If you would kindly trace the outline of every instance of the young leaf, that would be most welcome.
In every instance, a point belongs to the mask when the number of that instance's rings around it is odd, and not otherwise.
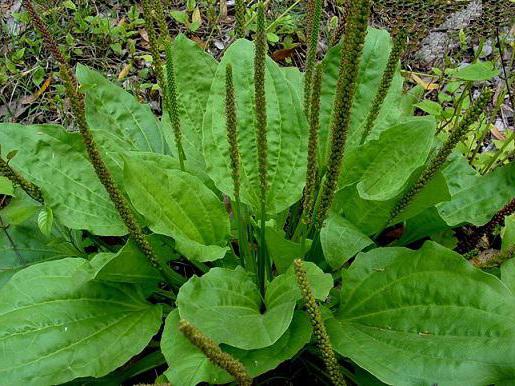
[[[172,237],[176,240],[176,249],[189,259],[197,261],[210,261],[222,258],[228,249],[226,246],[230,231],[229,217],[222,203],[215,194],[200,181],[197,177],[179,170],[165,169],[158,162],[142,161],[139,157],[127,156],[125,160],[124,174],[126,190],[132,203],[138,212],[144,216],[153,232]]]
[[[285,238],[284,233],[271,226],[267,226],[266,231],[265,238],[267,250],[275,265],[279,273],[285,272],[296,258],[303,257],[309,250],[311,246],[311,240],[306,240],[304,247],[299,243],[294,242]]]
[[[94,281],[86,283],[75,280],[74,274],[86,261],[77,257],[60,260],[38,264],[17,273],[0,291],[0,322],[3,327],[0,336],[3,348],[0,352],[0,379],[7,384],[39,385],[64,383],[78,377],[91,376],[100,377],[117,368],[144,349],[161,324],[161,307],[147,303],[135,287],[127,285],[106,285]]]
[[[120,87],[109,81],[98,72],[83,65],[78,64],[76,71],[76,75],[86,96],[86,116],[89,126],[93,132],[96,140],[101,148],[105,151],[111,151],[117,147],[127,150],[135,150],[162,153],[166,151],[164,138],[160,126],[148,105],[139,103],[135,97]]]
[[[442,106],[438,103],[430,100],[424,100],[414,105],[416,107],[420,109],[428,114],[435,116],[439,116],[442,114],[443,110]]]
[[[480,386],[515,377],[515,325],[512,316],[515,311],[515,298],[505,285],[495,277],[473,267],[458,254],[432,242],[428,242],[418,251],[401,248],[380,248],[358,256],[351,268],[344,272],[340,308],[334,319],[326,321],[335,351],[349,358],[387,384],[462,385]]]
[[[54,216],[59,223],[71,229],[82,229],[87,230],[97,235],[110,236],[120,236],[126,234],[126,229],[106,191],[98,180],[88,159],[81,138],[78,134],[66,132],[63,127],[52,125],[35,125],[25,126],[17,124],[0,124],[0,132],[2,136],[2,144],[5,149],[19,149],[18,155],[11,161],[12,165],[31,181],[42,189],[46,204],[52,209]]]
[[[3,176],[0,176],[0,194],[3,195],[14,196],[14,188],[12,182],[7,178]]]
[[[163,353],[170,367],[165,373],[169,381],[173,384],[184,386],[194,386],[203,381],[212,384],[230,383],[232,377],[223,370],[212,364],[200,350],[194,346],[179,332],[178,327],[180,317],[178,310],[173,310],[166,319],[161,346]],[[277,342],[268,347],[255,350],[243,350],[222,344],[223,350],[242,362],[253,378],[275,368],[282,362],[291,358],[310,340],[312,330],[308,319],[303,312],[295,312],[290,326]]]
[[[203,124],[203,149],[207,166],[207,172],[221,191],[232,197],[233,192],[228,144],[226,139],[224,98],[225,92],[225,67],[227,63],[232,63],[235,90],[239,133],[239,145],[241,156],[241,201],[256,208],[260,208],[260,199],[258,161],[255,155],[256,150],[254,95],[247,90],[254,90],[253,74],[254,70],[254,44],[241,38],[228,48],[219,66],[211,88]],[[305,175],[306,162],[305,151],[307,147],[307,123],[298,94],[293,89],[278,65],[267,57],[266,62],[265,87],[267,106],[268,178],[267,201],[267,213],[276,214],[286,209],[301,197]]]
[[[499,70],[495,68],[494,63],[488,61],[484,62],[479,61],[457,70],[457,71],[452,74],[456,78],[468,81],[483,81],[491,79],[499,75]]]
[[[342,216],[332,213],[326,222],[320,233],[320,239],[325,258],[328,264],[334,269],[338,269],[347,261],[356,254],[374,242],[364,234],[351,223]]]
[[[53,213],[51,208],[47,206],[44,206],[41,210],[38,216],[37,222],[39,228],[43,234],[47,236],[51,233],[53,225]]]

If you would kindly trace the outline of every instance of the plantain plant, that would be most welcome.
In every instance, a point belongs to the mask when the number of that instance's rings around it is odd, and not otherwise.
[[[164,114],[157,118],[148,106],[91,68],[78,64],[73,72],[29,0],[23,2],[61,70],[79,132],[55,124],[35,125],[0,123],[0,192],[2,196],[0,215],[0,381],[1,385],[128,384],[141,374],[159,373],[158,381],[182,386],[232,383],[249,386],[258,376],[260,384],[298,372],[293,384],[504,385],[515,383],[515,285],[513,216],[506,217],[502,252],[493,265],[503,264],[495,276],[476,267],[452,248],[453,230],[464,225],[476,225],[478,234],[511,213],[515,194],[515,163],[509,163],[480,176],[455,148],[474,124],[483,119],[492,96],[487,86],[446,137],[436,136],[436,121],[430,116],[412,116],[413,101],[404,93],[399,58],[406,35],[368,27],[370,0],[348,2],[345,33],[318,64],[316,54],[321,1],[311,0],[309,68],[281,67],[266,55],[266,7],[258,3],[256,42],[241,38],[230,44],[219,62],[184,35],[170,37],[160,0],[145,0],[144,5],[156,75],[162,91]],[[473,234],[465,250],[473,250],[478,238]],[[240,19],[238,36],[246,35]],[[241,17],[243,2],[236,2]]]

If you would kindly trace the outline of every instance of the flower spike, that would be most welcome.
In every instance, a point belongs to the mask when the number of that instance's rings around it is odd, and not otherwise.
[[[188,340],[205,354],[211,362],[225,370],[234,377],[239,386],[251,386],[252,380],[247,370],[242,363],[229,354],[222,351],[218,345],[211,339],[205,335],[197,328],[185,320],[181,320],[179,323],[179,329]]]
[[[317,211],[316,227],[320,229],[323,225],[333,201],[337,183],[340,173],[350,120],[351,108],[356,88],[357,76],[367,30],[370,11],[370,0],[358,0],[352,3],[348,23],[349,27],[343,41],[339,73],[334,101],[331,134],[330,148],[324,185],[321,194],[320,204]]]

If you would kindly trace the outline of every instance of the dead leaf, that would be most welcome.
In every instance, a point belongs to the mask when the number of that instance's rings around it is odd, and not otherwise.
[[[51,83],[53,77],[49,76],[44,82],[40,88],[33,94],[28,96],[23,97],[20,102],[22,104],[30,104],[36,101],[47,89]]]
[[[146,30],[144,29],[139,29],[139,34],[144,41],[148,43],[149,41],[148,34]]]
[[[277,50],[272,53],[272,58],[276,61],[282,61],[288,58],[292,57],[293,54],[297,46],[293,46],[295,47],[281,49]]]
[[[124,25],[125,23],[126,25],[126,21],[125,17],[122,17],[117,24],[118,27],[120,27]]]
[[[207,42],[203,41],[202,39],[197,36],[191,36],[191,40],[192,40],[201,48],[205,50],[206,49],[208,45]]]
[[[120,81],[126,78],[126,77],[130,71],[132,67],[132,65],[131,63],[127,63],[122,69],[118,75],[118,80]]]
[[[423,88],[428,91],[436,90],[440,88],[439,84],[435,83],[431,81],[428,84],[428,82],[424,80],[416,74],[412,72],[410,74],[411,79],[414,81]]]
[[[506,136],[499,130],[497,126],[493,125],[491,125],[491,127],[490,131],[493,136],[498,140],[502,140],[501,141],[506,139]]]

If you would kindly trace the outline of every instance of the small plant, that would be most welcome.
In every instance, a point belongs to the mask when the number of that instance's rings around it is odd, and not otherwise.
[[[445,129],[431,116],[412,116],[415,104],[404,91],[399,62],[410,31],[392,33],[367,26],[372,4],[369,0],[349,1],[344,34],[319,63],[316,56],[322,1],[309,2],[309,50],[306,71],[280,66],[267,56],[266,4],[257,2],[254,41],[237,38],[218,61],[184,35],[170,36],[165,9],[159,0],[144,0],[143,7],[153,66],[162,96],[162,115],[156,118],[150,107],[91,68],[78,64],[73,70],[31,0],[22,1],[58,66],[77,131],[51,124],[35,125],[0,123],[0,232],[0,380],[7,385],[102,384],[131,384],[141,379],[183,386],[202,384],[263,384],[278,379],[297,384],[491,385],[515,380],[515,327],[511,321],[515,312],[514,225],[515,163],[502,164],[480,175],[470,165],[458,146],[489,111],[493,97],[487,82]],[[490,259],[479,258],[479,239],[495,228],[499,233],[502,250]],[[473,227],[461,244],[447,245],[464,226]],[[238,2],[238,37],[247,35]],[[485,271],[500,268],[500,278]]]

